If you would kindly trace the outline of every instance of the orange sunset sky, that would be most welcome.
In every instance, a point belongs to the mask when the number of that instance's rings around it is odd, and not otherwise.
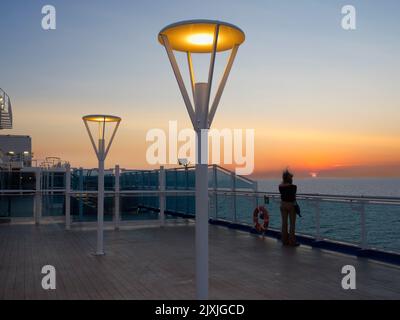
[[[146,163],[146,132],[153,128],[167,129],[169,120],[177,120],[180,129],[191,127],[178,87],[164,49],[157,41],[157,35],[161,28],[172,22],[196,18],[218,19],[236,24],[246,32],[246,41],[240,48],[213,124],[213,128],[228,128],[255,129],[255,177],[277,177],[282,169],[288,166],[300,177],[309,177],[313,172],[322,177],[400,177],[400,47],[398,39],[400,23],[394,12],[398,12],[398,3],[388,1],[384,11],[376,9],[371,2],[354,1],[359,13],[357,31],[344,31],[340,25],[341,15],[339,1],[305,1],[301,3],[270,1],[233,1],[227,6],[207,0],[213,10],[194,3],[179,2],[170,8],[124,1],[117,8],[109,1],[90,2],[54,1],[59,21],[56,30],[47,33],[40,28],[40,8],[32,2],[26,5],[8,3],[7,18],[0,21],[0,37],[6,44],[2,49],[0,64],[0,85],[11,97],[14,114],[14,128],[1,134],[24,134],[32,136],[34,157],[41,160],[48,156],[58,156],[75,166],[95,167],[97,162],[81,119],[84,114],[98,113],[115,114],[123,119],[106,163],[109,168],[117,164],[125,168],[154,168]],[[217,58],[216,79],[217,84],[228,56],[223,54]],[[205,63],[200,59],[196,64],[200,80],[206,77]],[[183,67],[183,75],[188,79],[184,56],[179,55],[178,60]]]

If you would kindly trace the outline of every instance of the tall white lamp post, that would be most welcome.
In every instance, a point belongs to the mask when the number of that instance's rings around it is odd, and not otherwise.
[[[208,20],[192,20],[175,23],[167,26],[159,32],[158,40],[165,48],[171,64],[190,118],[197,136],[196,175],[196,229],[196,294],[198,299],[208,299],[208,132],[214,117],[223,91],[239,47],[245,41],[245,35],[243,31],[234,25],[225,22]],[[229,58],[222,78],[220,82],[214,99],[210,108],[210,97],[215,63],[216,53],[231,50]],[[192,59],[192,53],[211,54],[210,63],[207,82],[196,82]],[[188,94],[173,51],[178,51],[186,53],[193,97],[193,106]]]
[[[108,115],[87,115],[82,118],[88,133],[95,152],[98,159],[98,201],[97,236],[97,246],[96,255],[104,255],[103,227],[104,223],[104,163],[122,118]],[[94,138],[89,126],[90,121],[98,124],[98,144],[96,145]],[[105,140],[107,125],[114,125],[114,127],[109,141],[107,147]]]

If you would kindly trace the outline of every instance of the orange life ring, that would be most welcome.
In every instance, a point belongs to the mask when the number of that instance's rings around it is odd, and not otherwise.
[[[267,209],[263,206],[257,206],[253,212],[253,221],[255,229],[259,232],[264,232],[268,229],[269,223],[269,215]],[[261,225],[259,222],[259,213],[261,212],[263,216],[261,217],[263,221],[263,222]]]

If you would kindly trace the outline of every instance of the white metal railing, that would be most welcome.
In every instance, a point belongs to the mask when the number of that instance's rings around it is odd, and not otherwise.
[[[297,194],[298,200],[304,200],[311,204],[315,212],[315,232],[314,237],[316,241],[324,240],[321,231],[321,204],[328,203],[345,203],[350,204],[351,209],[359,214],[360,220],[360,237],[359,248],[368,250],[366,205],[392,205],[400,208],[400,198],[392,197],[368,196],[347,196],[323,194]],[[44,174],[49,171],[37,168],[32,171],[35,175],[35,189],[25,190],[0,190],[0,196],[34,196],[33,216],[36,224],[40,223],[42,215],[42,195],[63,195],[65,198],[65,223],[66,229],[70,229],[71,223],[71,197],[94,196],[97,194],[97,190],[75,190],[71,189],[71,170],[69,166],[65,166],[67,168],[54,170],[54,172],[65,172],[65,181],[64,188],[49,189],[49,184],[41,184]],[[120,200],[121,196],[132,195],[159,197],[159,214],[160,224],[163,225],[165,221],[166,197],[187,195],[194,196],[196,190],[190,189],[166,189],[166,173],[168,170],[162,167],[158,171],[158,188],[149,190],[150,189],[120,190],[120,183],[121,174],[125,172],[116,166],[114,173],[115,181],[114,190],[105,190],[105,196],[114,196],[114,223],[115,229],[119,229],[121,220],[120,209]],[[263,198],[266,203],[269,200],[280,201],[280,194],[272,192],[263,192],[257,191],[257,185],[254,181],[244,178],[246,182],[253,183],[253,190],[246,190],[236,189],[235,184],[237,177],[228,170],[223,169],[223,173],[229,173],[232,180],[232,185],[231,189],[218,187],[217,171],[221,167],[214,166],[210,166],[213,170],[213,185],[209,189],[209,199],[213,199],[214,204],[218,204],[218,197],[232,197],[231,201],[232,207],[228,210],[232,213],[232,217],[229,221],[234,223],[238,223],[236,203],[237,203],[236,197],[250,197],[256,207]],[[217,220],[219,214],[217,205],[211,212]],[[248,222],[240,221],[239,223],[246,224],[251,224],[251,218]],[[176,170],[190,170],[190,168],[179,168]],[[42,188],[43,185],[48,188]]]

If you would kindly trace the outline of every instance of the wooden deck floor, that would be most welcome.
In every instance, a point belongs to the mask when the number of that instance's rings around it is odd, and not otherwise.
[[[118,231],[109,230],[105,232],[106,255],[102,257],[92,256],[96,238],[95,231],[82,228],[65,231],[61,224],[39,225],[0,225],[0,299],[194,299],[194,228],[192,224],[168,226],[163,228],[150,226]],[[307,247],[291,248],[282,247],[276,240],[259,238],[245,233],[210,225],[210,298],[215,299],[400,299],[400,267],[393,266]],[[57,273],[57,289],[52,291],[46,291],[41,288],[41,267],[47,264],[55,266]],[[357,289],[345,291],[341,287],[341,267],[347,264],[355,265],[357,272]]]

